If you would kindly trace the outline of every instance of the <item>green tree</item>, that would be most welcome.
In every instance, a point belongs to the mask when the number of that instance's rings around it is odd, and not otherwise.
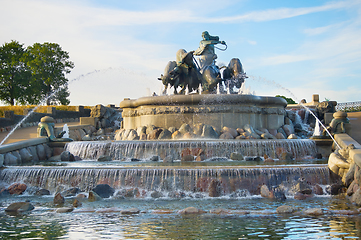
[[[23,58],[25,51],[23,44],[13,40],[9,43],[3,44],[0,48],[0,89],[1,87],[0,96],[0,100],[9,105],[14,105],[18,102],[24,104],[26,101],[26,92],[29,92],[29,86],[28,81],[30,78],[30,72],[27,68]]]
[[[284,96],[280,95],[276,95],[275,97],[279,97],[285,99],[287,102],[287,104],[297,104],[292,98],[288,98]]]
[[[29,101],[39,101],[46,97],[48,106],[55,102],[70,104],[70,101],[66,99],[69,95],[67,87],[68,79],[64,76],[69,73],[73,67],[74,69],[74,63],[70,61],[68,52],[62,50],[62,48],[56,43],[48,43],[46,42],[42,44],[36,43],[28,47],[26,55],[27,60],[27,64],[32,74],[31,83],[37,91]],[[60,100],[56,98],[60,96]]]

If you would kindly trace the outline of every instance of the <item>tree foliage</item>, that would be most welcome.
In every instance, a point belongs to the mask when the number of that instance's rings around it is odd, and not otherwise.
[[[74,68],[74,63],[70,61],[68,52],[62,50],[59,44],[55,43],[36,43],[24,49],[22,45],[17,42],[13,41],[10,43],[5,43],[0,50],[0,56],[1,67],[0,71],[2,92],[5,92],[4,96],[0,95],[0,100],[11,105],[15,105],[15,102],[23,104],[37,104],[46,98],[47,105],[56,104],[70,104],[68,98],[70,94],[67,87],[68,81],[66,74],[70,73],[71,69]],[[15,59],[16,64],[14,68],[18,71],[18,75],[14,75],[15,70],[11,70],[5,63],[13,61],[10,59]],[[14,89],[2,87],[11,85]]]
[[[285,99],[287,102],[287,104],[297,104],[292,98],[288,98],[284,96],[280,95],[276,95],[275,97],[279,97]]]
[[[0,89],[1,87],[0,95],[0,99],[7,104],[11,105],[15,105],[17,102],[21,103],[25,103],[24,94],[28,90],[29,86],[27,80],[30,76],[30,72],[28,70],[24,61],[23,56],[25,52],[23,45],[18,42],[13,40],[9,43],[6,43],[0,47]]]

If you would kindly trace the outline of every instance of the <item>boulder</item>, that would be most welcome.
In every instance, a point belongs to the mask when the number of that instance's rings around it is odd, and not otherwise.
[[[294,199],[300,200],[303,200],[310,196],[310,195],[305,194],[298,192],[296,194],[295,192]]]
[[[19,195],[23,193],[27,188],[27,186],[25,184],[21,183],[15,183],[13,184],[7,188],[7,190],[11,195],[14,194]]]
[[[227,127],[223,127],[221,131],[223,133],[227,133],[231,134],[233,138],[236,138],[239,134],[236,129]]]
[[[121,214],[139,214],[140,212],[141,211],[137,208],[132,208],[128,209],[120,211]]]
[[[272,198],[272,194],[269,189],[267,185],[262,185],[260,189],[260,193],[262,197],[267,198]]]
[[[350,167],[345,175],[343,176],[342,181],[345,186],[349,186],[354,179],[356,169],[356,165],[353,161],[350,165]]]
[[[0,154],[0,168],[3,167],[4,163],[4,155],[2,154]]]
[[[349,197],[350,196],[356,192],[359,187],[359,185],[355,182],[357,181],[353,181],[349,186],[347,189],[346,193]]]
[[[142,134],[146,134],[147,127],[145,126],[140,126],[142,127],[138,127],[136,131],[138,136],[140,136]]]
[[[183,155],[181,158],[181,162],[189,162],[194,161],[194,156],[190,155]]]
[[[359,187],[356,192],[355,191],[351,198],[351,202],[358,206],[361,206],[361,190]]]
[[[73,154],[72,155],[69,151],[66,151],[62,152],[60,156],[62,162],[63,161],[75,161],[75,158]]]
[[[97,161],[101,162],[105,162],[112,161],[111,157],[107,155],[102,155],[98,157]]]
[[[361,185],[361,170],[358,166],[357,164],[356,166],[354,176],[354,181],[360,185]]]
[[[160,157],[156,155],[154,156],[152,156],[149,160],[154,162],[158,162],[160,159]]]
[[[281,126],[278,130],[277,128],[277,133],[281,133],[284,137],[285,138],[288,136],[282,127]]]
[[[343,190],[344,186],[341,184],[336,183],[329,186],[329,193],[332,195],[337,195],[344,192],[344,188]]]
[[[19,163],[22,163],[20,153],[19,155],[19,151],[14,151],[10,152],[17,158],[17,162]]]
[[[192,132],[188,132],[184,134],[182,138],[185,139],[191,139],[196,138],[196,134],[195,136]]]
[[[290,134],[287,138],[288,139],[298,139],[298,136],[294,134]]]
[[[176,131],[178,130],[174,127],[169,127],[168,129],[172,134]]]
[[[152,131],[156,129],[157,128],[153,125],[147,125],[146,130],[146,134],[149,135]]]
[[[296,184],[294,189],[296,193],[297,192],[304,194],[311,194],[312,192],[311,186],[309,185],[308,184],[305,180],[306,179],[300,179],[297,184]]]
[[[96,193],[92,191],[90,191],[88,197],[88,201],[92,202],[97,201],[99,201],[103,199]]]
[[[236,152],[232,152],[230,156],[230,159],[238,161],[244,160],[244,155],[243,157],[242,153]]]
[[[206,138],[211,138],[215,139],[219,138],[219,136],[217,132],[216,132],[212,126],[208,125],[204,125],[203,127],[203,131],[202,132],[201,137]]]
[[[284,124],[282,128],[286,134],[287,137],[292,134],[294,134],[294,130],[293,125],[289,124]]]
[[[198,152],[195,160],[198,161],[204,161],[206,159],[206,155],[203,149],[200,149]]]
[[[78,188],[74,187],[75,188],[71,188],[66,190],[62,192],[61,193],[62,196],[67,197],[75,196],[80,192],[82,191]]]
[[[216,208],[218,209],[211,209],[209,212],[212,214],[218,214],[222,215],[226,214],[230,214],[233,212],[231,211],[226,209],[220,208]]]
[[[137,132],[133,129],[131,129],[126,139],[126,140],[131,141],[139,139]]]
[[[164,129],[158,128],[156,129],[155,129],[149,133],[148,138],[150,140],[156,140],[160,137],[159,136],[163,130]]]
[[[189,124],[183,123],[185,124],[182,124],[178,131],[184,135],[186,133],[193,133],[192,129]]]
[[[285,135],[279,132],[275,135],[276,140],[277,139],[286,139]]]
[[[53,203],[56,205],[60,205],[65,203],[65,198],[60,194],[62,193],[58,193],[54,196]]]
[[[143,133],[142,132],[140,136],[139,134],[139,140],[147,140],[147,134]]]
[[[34,162],[38,162],[39,160],[38,154],[37,151],[36,146],[31,146],[27,148],[29,149],[28,150],[32,156],[32,161]]]
[[[167,156],[163,159],[163,163],[173,163],[173,158],[171,156]]]
[[[154,198],[158,198],[163,197],[163,194],[161,192],[157,191],[153,191],[151,194],[151,197]]]
[[[20,164],[19,159],[12,154],[12,153],[9,152],[5,154],[4,159],[4,165],[9,165],[9,166],[13,165],[17,165]]]
[[[21,148],[19,152],[21,159],[22,162],[25,163],[31,162],[33,158],[32,154],[28,151],[29,150],[25,148]]]
[[[114,137],[114,138],[116,141],[120,141],[123,140],[123,136],[122,136],[124,131],[126,130],[124,129],[120,129],[116,131]]]
[[[94,192],[100,196],[100,197],[104,198],[108,198],[112,196],[113,196],[113,195],[115,191],[114,189],[107,184],[100,184],[98,185],[94,188],[91,190]]]
[[[208,188],[208,192],[210,197],[217,197],[221,196],[222,192],[221,183],[218,179],[212,179],[210,183]]]
[[[172,133],[167,129],[163,129],[163,131],[159,134],[158,139],[160,140],[167,139],[171,139],[172,137]]]
[[[276,210],[278,214],[289,214],[294,213],[297,209],[291,206],[285,205],[281,205],[283,206],[279,206]]]
[[[323,195],[324,194],[323,189],[322,187],[317,184],[312,187],[312,192],[317,195]]]
[[[307,215],[318,216],[323,214],[323,210],[320,208],[310,208],[303,211],[303,213]]]
[[[293,155],[291,153],[287,152],[283,152],[278,156],[279,160],[282,160],[289,161],[293,160]]]
[[[71,212],[75,209],[72,207],[60,207],[62,208],[57,208],[56,211],[56,213],[66,213]]]
[[[74,199],[73,204],[72,202],[73,207],[77,208],[82,206],[82,204],[78,199]]]
[[[275,139],[276,137],[269,133],[263,133],[260,135],[262,139]]]
[[[194,124],[193,129],[193,133],[198,136],[201,136],[203,131],[204,124],[202,123],[197,123],[199,124]]]
[[[231,133],[227,132],[222,133],[219,137],[219,139],[234,139],[234,138]]]
[[[36,147],[39,160],[42,161],[46,160],[46,154],[44,146],[40,144],[41,145],[37,145]]]
[[[172,138],[172,139],[176,140],[177,139],[181,139],[183,136],[182,132],[181,134],[177,129],[174,133],[173,131]]]
[[[10,212],[8,213],[15,212],[25,212],[30,211],[34,209],[34,207],[31,203],[27,202],[17,202],[9,205],[5,210],[5,212]]]
[[[50,158],[53,154],[53,152],[52,148],[49,147],[48,144],[43,144],[45,151],[46,159]]]
[[[188,207],[184,209],[183,209],[177,212],[180,214],[199,214],[206,213],[206,211],[193,207]]]
[[[35,195],[40,196],[46,195],[50,195],[50,191],[46,189],[40,189],[36,191],[35,194]]]
[[[286,200],[286,197],[284,192],[281,188],[277,187],[276,187],[272,189],[273,193],[274,199],[281,201]]]

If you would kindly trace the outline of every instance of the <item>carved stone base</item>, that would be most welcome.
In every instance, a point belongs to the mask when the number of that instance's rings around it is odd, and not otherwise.
[[[144,97],[133,100],[127,99],[121,102],[119,107],[123,109],[123,125],[125,129],[136,129],[141,126],[152,125],[165,128],[174,127],[178,128],[184,123],[191,125],[199,123],[208,124],[220,130],[223,126],[234,128],[243,128],[244,125],[248,124],[257,129],[261,128],[276,129],[284,125],[284,120],[286,101],[282,98],[247,95],[226,95],[206,94],[202,95],[196,94],[191,95],[180,95],[162,96]]]

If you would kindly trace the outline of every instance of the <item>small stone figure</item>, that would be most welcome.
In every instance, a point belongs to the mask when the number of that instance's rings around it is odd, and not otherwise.
[[[350,129],[351,126],[347,117],[347,113],[342,111],[338,111],[333,114],[333,118],[330,124],[327,128],[330,132],[334,134],[343,133],[348,133]],[[325,130],[323,131],[323,135],[325,135],[327,134]]]
[[[37,134],[38,132],[38,137],[45,136],[47,136],[48,137],[50,141],[57,142],[73,141],[72,139],[68,138],[62,138],[62,137],[65,133],[65,131],[62,131],[59,135],[55,137],[54,133],[55,121],[52,117],[48,116],[44,116],[46,117],[41,118],[41,122],[38,125]]]

